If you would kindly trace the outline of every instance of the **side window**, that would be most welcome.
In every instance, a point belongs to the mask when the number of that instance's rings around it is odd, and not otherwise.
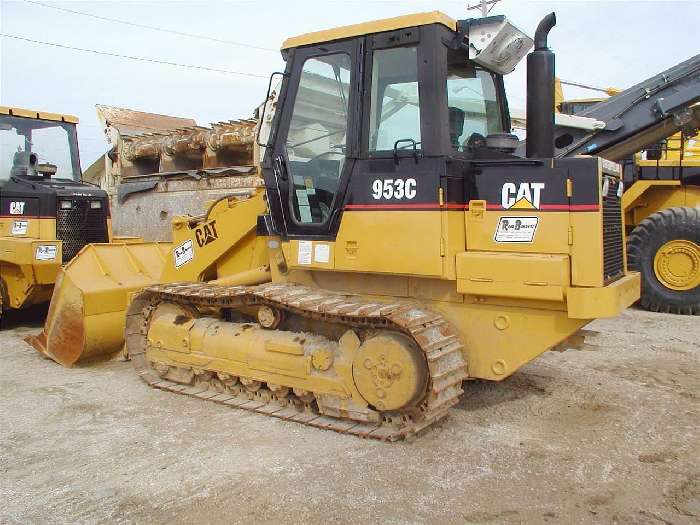
[[[52,127],[37,128],[32,131],[32,152],[38,155],[38,163],[47,163],[56,165],[57,169],[55,177],[60,178],[73,179],[73,169],[71,153],[69,145],[69,138],[67,130],[60,126],[50,126]]]
[[[5,122],[0,122],[0,185],[3,180],[8,180],[16,168],[20,165],[26,165],[21,161],[25,158],[21,154],[25,148],[25,137],[17,132],[17,130],[10,124],[5,124]]]
[[[417,149],[421,147],[420,115],[420,102],[418,84],[417,47],[398,48],[377,50],[373,54],[371,98],[370,103],[370,123],[369,146],[370,152],[392,150],[397,141],[406,141],[399,144],[397,148],[413,148],[411,141],[415,141]]]
[[[329,218],[345,160],[348,122],[348,103],[350,94],[351,58],[345,52],[306,59],[304,64],[294,105],[286,142],[286,149],[292,180],[292,210],[298,223],[323,223]]]
[[[464,55],[452,56],[448,54],[447,93],[451,144],[455,149],[462,151],[476,141],[493,133],[503,132],[503,121],[495,81],[492,74],[469,63]]]

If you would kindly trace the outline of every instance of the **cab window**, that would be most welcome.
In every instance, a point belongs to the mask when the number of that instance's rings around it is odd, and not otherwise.
[[[417,47],[403,47],[377,50],[373,52],[371,90],[369,148],[370,152],[393,150],[396,144],[397,149],[412,149],[415,143],[417,149],[421,148],[420,98],[418,84]]]
[[[459,151],[463,151],[470,146],[474,145],[490,134],[504,132],[503,121],[494,74],[477,66],[472,62],[468,62],[466,56],[459,54],[448,59],[447,83],[447,93],[450,134],[450,140],[453,148]]]
[[[0,185],[11,176],[38,176],[41,166],[49,166],[56,171],[51,177],[58,179],[80,180],[80,174],[75,125],[63,122],[17,117],[10,115],[0,115]]]
[[[324,223],[329,218],[345,161],[348,123],[348,103],[350,94],[351,58],[347,53],[338,53],[307,59],[304,63],[295,100],[286,142],[286,151],[292,179],[291,205],[295,220],[299,223]]]

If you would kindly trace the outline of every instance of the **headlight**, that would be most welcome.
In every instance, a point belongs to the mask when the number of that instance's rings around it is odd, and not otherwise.
[[[101,201],[91,201],[90,204],[90,208],[93,209],[99,209],[103,206],[102,205]]]
[[[603,197],[607,197],[609,190],[610,182],[608,178],[604,177],[603,181],[602,190],[602,195]]]
[[[72,201],[68,200],[64,200],[60,201],[60,208],[63,209],[71,209],[72,207]]]

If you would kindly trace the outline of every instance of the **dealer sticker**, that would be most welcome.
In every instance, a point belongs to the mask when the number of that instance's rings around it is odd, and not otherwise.
[[[35,256],[36,260],[43,261],[51,261],[56,260],[57,252],[57,245],[39,245],[36,249]]]
[[[14,221],[12,225],[11,232],[12,235],[24,235],[27,233],[28,225],[28,221],[24,220],[20,220],[18,221]]]
[[[538,217],[528,217],[509,216],[505,217],[500,217],[494,238],[495,242],[502,243],[531,243],[534,239],[538,224]]]
[[[173,253],[174,257],[175,263],[176,268],[179,268],[189,262],[194,258],[194,253],[193,244],[192,240],[188,240],[183,243],[174,249]]]

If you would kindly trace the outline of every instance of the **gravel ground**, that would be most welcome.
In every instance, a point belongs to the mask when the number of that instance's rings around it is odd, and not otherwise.
[[[700,515],[700,453],[699,426],[700,319],[629,310],[616,319],[595,321],[588,327],[596,331],[589,350],[549,352],[502,383],[470,382],[465,385],[465,395],[448,420],[408,442],[386,444],[345,436],[152,389],[138,379],[128,363],[115,361],[67,370],[42,357],[22,341],[25,336],[39,331],[41,313],[5,319],[0,345],[0,523],[86,523],[259,522],[503,523],[540,522],[697,523]]]

